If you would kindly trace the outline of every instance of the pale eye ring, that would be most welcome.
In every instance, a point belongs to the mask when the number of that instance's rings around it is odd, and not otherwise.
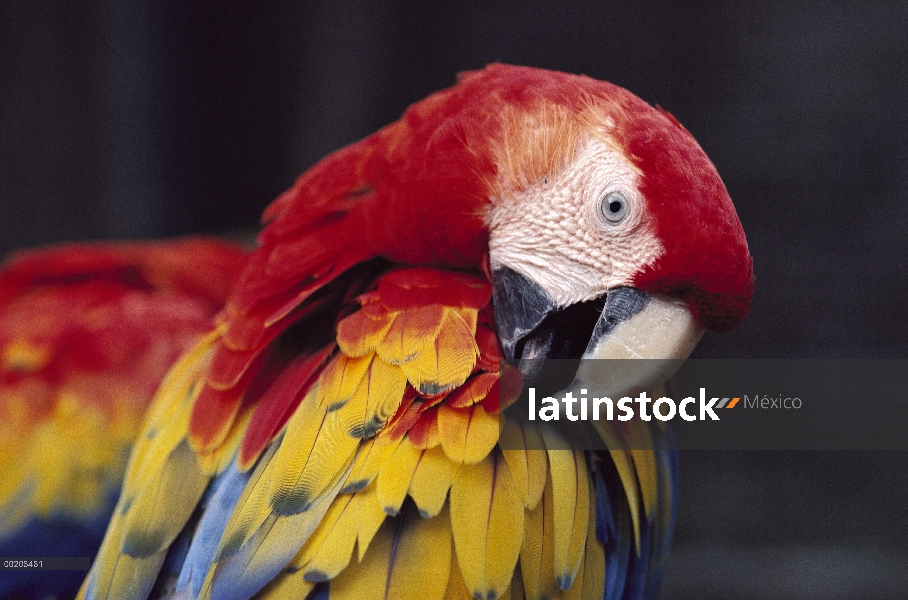
[[[630,204],[626,197],[619,192],[611,192],[604,195],[600,201],[600,212],[605,219],[611,223],[618,223],[625,219],[630,210]]]

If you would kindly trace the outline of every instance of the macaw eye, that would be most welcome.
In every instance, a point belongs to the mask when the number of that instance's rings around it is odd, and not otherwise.
[[[617,223],[623,220],[627,215],[630,209],[629,201],[619,192],[612,192],[605,195],[600,201],[600,211],[603,217],[608,221],[612,223]]]

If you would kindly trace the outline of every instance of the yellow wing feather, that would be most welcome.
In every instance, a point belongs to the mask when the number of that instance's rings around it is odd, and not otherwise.
[[[338,411],[326,412],[318,408],[310,392],[288,423],[283,442],[272,460],[275,464],[274,471],[269,483],[269,505],[276,514],[287,515],[303,512],[319,501],[349,466],[359,446],[359,439],[348,435],[348,425]]]
[[[632,458],[643,503],[644,513],[648,519],[652,519],[658,500],[658,471],[651,436],[648,428],[642,426],[634,428],[634,435],[629,441],[633,449],[629,451]]]
[[[553,493],[555,530],[554,543],[554,553],[555,575],[561,589],[568,589],[575,577],[583,557],[587,529],[589,502],[589,478],[583,451],[564,449],[567,441],[551,439],[557,436],[552,430],[544,430],[547,445],[555,449],[548,449],[549,470]]]
[[[272,598],[297,598],[302,599],[307,597],[313,590],[316,584],[303,579],[302,573],[292,568],[288,567],[270,582],[257,594],[253,598],[256,600],[266,600]]]
[[[446,455],[453,461],[457,463],[473,464],[485,459],[499,440],[499,416],[488,413],[481,405],[475,405],[465,408],[453,408],[443,404],[438,407],[438,429],[441,445]]]
[[[361,447],[342,493],[350,493],[364,488],[372,482],[378,475],[383,465],[387,464],[403,438],[388,435],[386,429],[370,439],[365,441]]]
[[[582,586],[583,593],[581,598],[595,598],[599,599],[603,597],[605,582],[605,554],[603,546],[596,535],[595,490],[591,485],[590,492],[589,520],[582,580],[578,577],[572,588]]]
[[[374,485],[366,490],[350,495],[341,495],[332,503],[319,526],[289,565],[299,570],[301,576],[310,581],[317,582],[332,579],[349,564],[355,543],[359,540],[360,545],[366,548],[386,516],[375,498]]]
[[[529,424],[519,425],[511,421],[506,421],[502,426],[500,443],[504,457],[507,461],[527,510],[535,509],[542,497],[548,475],[548,459],[546,453],[541,451],[543,447],[542,437],[535,425]]]
[[[458,560],[467,586],[474,598],[493,599],[501,596],[510,584],[514,569],[520,552],[521,538],[513,533],[523,530],[524,510],[512,475],[500,452],[494,452],[477,464],[462,466],[450,490],[451,521]]]
[[[445,310],[442,306],[434,304],[428,306],[416,308],[405,312],[393,313],[389,320],[389,326],[383,339],[376,349],[381,358],[391,364],[400,365],[411,361],[420,354],[431,351],[444,322]]]
[[[387,520],[379,530],[361,562],[351,565],[331,582],[331,600],[365,600],[374,599],[389,600],[418,597],[427,600],[442,600],[446,592],[451,566],[451,530],[449,516],[444,513],[435,518],[423,519],[411,507],[396,518]]]
[[[431,345],[425,347],[411,359],[401,364],[401,368],[409,381],[420,393],[433,395],[446,392],[462,384],[470,374],[475,366],[479,353],[475,338],[475,319],[471,324],[457,311],[451,308],[445,308],[441,326]]]
[[[554,597],[558,590],[554,568],[554,506],[551,480],[547,480],[541,500],[533,509],[527,511],[525,516],[524,537],[521,549],[520,560],[523,587],[527,600],[541,600]]]
[[[392,365],[373,355],[371,362],[362,377],[359,385],[350,400],[338,409],[338,417],[342,422],[348,436],[360,439],[370,438],[380,431],[395,413],[403,397],[407,381],[400,367]]]
[[[364,376],[372,361],[372,353],[351,357],[341,354],[329,364],[319,380],[317,388],[317,405],[327,410],[333,410],[339,408],[348,402],[353,396],[362,383]]]
[[[385,513],[393,516],[399,512],[412,481],[416,469],[424,452],[415,447],[408,439],[404,439],[398,446],[387,462],[382,466],[377,479],[377,493],[379,501]]]
[[[413,476],[408,491],[409,496],[413,499],[421,515],[425,518],[434,517],[440,513],[445,503],[448,493],[459,467],[448,458],[440,447],[424,450]]]
[[[472,597],[462,574],[457,558],[457,551],[451,553],[451,560],[450,573],[443,600],[463,600]]]
[[[145,557],[166,550],[176,537],[192,513],[208,483],[208,478],[200,469],[186,438],[169,453],[165,462],[146,484],[156,492],[127,497],[128,508],[123,514],[123,525],[122,552],[133,557]]]

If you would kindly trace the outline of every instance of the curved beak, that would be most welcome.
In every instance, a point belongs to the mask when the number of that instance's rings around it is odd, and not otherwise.
[[[633,287],[615,288],[596,300],[558,308],[539,285],[509,268],[502,266],[493,271],[493,299],[498,333],[506,359],[517,362],[527,386],[534,385],[557,392],[571,384],[590,385],[612,397],[620,397],[655,388],[669,378],[693,350],[704,331],[695,321],[683,302],[662,296],[653,296]]]

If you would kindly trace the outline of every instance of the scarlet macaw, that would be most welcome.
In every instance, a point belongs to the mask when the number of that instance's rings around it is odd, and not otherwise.
[[[99,546],[117,494],[131,446],[157,385],[177,358],[213,326],[213,315],[221,309],[240,269],[245,252],[226,243],[202,238],[146,244],[122,243],[68,245],[17,253],[0,270],[0,524],[0,555],[9,558],[44,557],[92,557]],[[72,597],[84,573],[6,571],[0,577],[0,597]]]
[[[753,287],[752,262],[736,212],[716,171],[694,139],[673,117],[608,82],[530,68],[493,65],[410,107],[401,120],[319,162],[266,210],[260,248],[251,254],[216,328],[173,368],[158,393],[130,464],[117,510],[83,591],[86,598],[202,597],[209,598],[629,598],[654,597],[671,527],[676,465],[662,431],[638,420],[623,428],[598,424],[610,451],[559,450],[558,433],[526,423],[500,423],[502,404],[513,400],[521,384],[513,369],[499,367],[502,358],[686,357],[705,329],[727,331],[746,317]],[[639,450],[638,441],[651,438],[652,451]]]

